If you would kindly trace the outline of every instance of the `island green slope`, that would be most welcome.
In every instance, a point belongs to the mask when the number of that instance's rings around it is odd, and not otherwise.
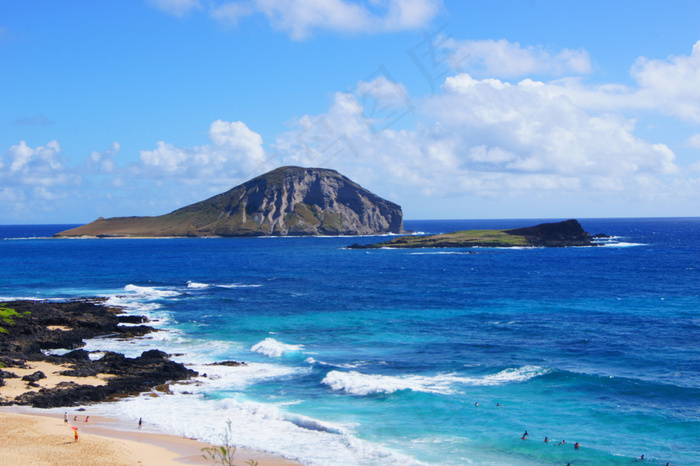
[[[579,246],[594,246],[593,237],[582,228],[577,220],[568,220],[563,222],[542,224],[532,227],[504,230],[469,230],[426,236],[402,236],[388,241],[366,245],[353,244],[350,248],[355,249],[400,248],[447,248],[492,247],[556,247]]]

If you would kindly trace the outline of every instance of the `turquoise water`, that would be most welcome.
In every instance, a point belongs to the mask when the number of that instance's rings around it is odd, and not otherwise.
[[[88,409],[132,421],[143,417],[147,428],[217,442],[230,418],[237,444],[270,451],[311,464],[337,465],[412,464],[633,464],[643,453],[649,464],[700,464],[700,246],[700,219],[593,219],[580,221],[588,232],[616,235],[610,243],[597,248],[436,250],[348,250],[343,247],[356,242],[374,242],[382,238],[280,238],[84,240],[45,239],[65,226],[0,226],[0,298],[60,299],[99,295],[134,312],[149,314],[163,331],[138,341],[90,340],[87,350],[120,350],[132,356],[155,345],[203,374],[196,383],[173,386],[174,395],[138,398]],[[537,224],[536,220],[406,221],[406,228],[431,233],[473,228],[507,228]],[[221,360],[246,361],[246,367],[205,366]]]

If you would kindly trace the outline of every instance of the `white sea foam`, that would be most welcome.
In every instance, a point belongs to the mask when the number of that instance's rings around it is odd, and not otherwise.
[[[623,242],[620,242],[616,243],[600,243],[599,245],[603,247],[617,247],[621,248],[626,247],[645,246],[645,244],[643,243],[635,243]]]
[[[193,390],[189,385],[181,385],[181,392],[201,393],[212,391],[219,391],[242,390],[256,383],[279,378],[292,376],[309,372],[309,368],[297,368],[272,364],[254,363],[246,363],[248,364],[237,366],[214,365],[208,364],[192,364],[187,366],[203,375],[196,379],[200,385]]]
[[[156,287],[151,287],[141,286],[130,284],[125,287],[125,291],[132,293],[137,296],[142,297],[140,298],[155,299],[173,297],[180,295],[180,293],[174,290],[168,290]]]
[[[201,283],[189,281],[187,283],[187,287],[191,289],[201,289],[210,287],[211,285],[205,283]]]
[[[430,376],[419,376],[415,375],[393,376],[370,374],[365,374],[355,371],[344,372],[331,370],[321,382],[336,391],[343,391],[350,394],[362,396],[377,394],[390,394],[401,390],[448,395],[454,393],[459,385],[484,386],[527,381],[532,378],[550,372],[550,370],[536,366],[524,366],[520,368],[509,368],[494,374],[478,377],[472,377],[458,376],[453,373]]]
[[[476,380],[481,380],[481,383],[475,383],[475,385],[500,385],[505,383],[518,382],[523,382],[538,376],[544,375],[552,371],[551,369],[539,367],[538,366],[527,365],[519,368],[511,368],[505,369],[495,374],[485,376],[482,378]]]
[[[252,346],[251,351],[257,352],[270,357],[280,357],[286,354],[301,351],[304,346],[302,345],[293,345],[280,342],[272,338],[266,338],[266,339]]]
[[[133,430],[141,417],[144,422],[142,432],[162,432],[196,439],[215,444],[220,444],[226,429],[226,421],[231,420],[231,433],[238,447],[244,447],[279,454],[308,465],[392,465],[420,465],[413,459],[375,444],[358,439],[353,434],[353,425],[344,425],[287,411],[289,405],[285,403],[276,404],[252,402],[241,395],[232,398],[216,399],[206,394],[206,383],[198,388],[196,384],[182,385],[184,390],[178,389],[176,384],[171,385],[174,394],[154,397],[148,394],[113,403],[88,406],[86,413],[92,415],[103,415],[122,420],[122,427],[126,430]],[[57,409],[55,413],[63,413],[63,408]],[[184,394],[186,390],[191,394]]]
[[[234,283],[232,284],[224,284],[216,285],[217,287],[226,288],[250,288],[263,286],[259,284],[242,284]]]
[[[384,393],[389,394],[401,390],[409,390],[420,392],[443,394],[452,393],[450,376],[425,377],[421,376],[392,376],[364,374],[356,371],[344,372],[331,370],[321,382],[335,390],[361,396]]]

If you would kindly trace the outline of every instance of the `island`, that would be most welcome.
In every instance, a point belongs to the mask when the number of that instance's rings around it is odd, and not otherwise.
[[[595,238],[608,237],[604,233],[593,236],[585,231],[577,220],[573,219],[555,223],[546,223],[530,227],[502,230],[468,230],[434,235],[420,236],[401,236],[388,241],[364,245],[357,244],[349,245],[349,249],[409,248],[462,248],[485,247],[560,247],[583,246],[596,246]]]
[[[374,194],[334,170],[288,166],[279,168],[255,178],[214,197],[179,209],[164,215],[152,217],[130,217],[100,218],[86,225],[57,233],[54,237],[212,237],[348,235],[404,234],[402,207]]]

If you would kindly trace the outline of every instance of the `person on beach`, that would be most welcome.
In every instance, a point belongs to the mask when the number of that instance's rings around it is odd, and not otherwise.
[[[78,431],[78,429],[74,427],[74,442],[78,442],[79,438]]]
[[[86,416],[84,423],[85,421],[87,424],[89,417],[90,416]]]
[[[140,418],[138,422],[138,428],[141,429],[142,425],[142,418]]]
[[[77,414],[76,416],[75,414],[74,419],[74,420],[72,421],[77,422]]]
[[[64,424],[68,424],[68,420],[67,413],[66,411],[64,414]]]

